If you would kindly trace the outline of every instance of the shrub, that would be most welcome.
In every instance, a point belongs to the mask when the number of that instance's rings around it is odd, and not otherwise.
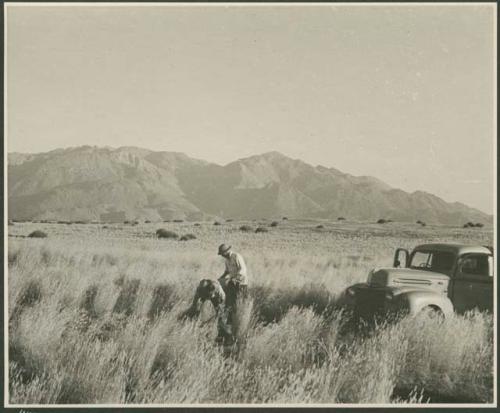
[[[134,311],[136,306],[137,296],[140,284],[140,279],[132,279],[130,280],[125,280],[122,286],[119,294],[116,300],[112,309],[113,313],[121,313],[127,316],[131,315]]]
[[[244,232],[252,232],[253,230],[252,226],[244,225],[239,228],[239,229]]]
[[[283,217],[282,220],[288,220],[288,218],[287,217]]]
[[[342,221],[346,219],[343,217],[338,217],[337,220],[340,221]]]
[[[226,222],[233,222],[233,219],[226,219]]]
[[[468,222],[462,226],[464,227],[462,228],[468,228],[468,227],[472,228],[476,227],[480,228],[484,227],[484,224],[480,223],[476,223]]]
[[[34,231],[28,235],[28,237],[33,238],[46,238],[47,236],[48,235],[44,232],[40,230],[36,230]]]
[[[219,226],[222,224],[220,222],[216,221],[212,224],[215,226]]]
[[[79,305],[79,309],[89,317],[92,318],[97,318],[97,312],[95,308],[95,303],[98,292],[98,285],[92,284],[86,288],[80,298]]]
[[[176,298],[175,290],[174,286],[166,283],[164,284],[160,284],[155,286],[153,292],[153,298],[148,311],[147,316],[150,321],[151,321],[159,317],[162,313],[166,313],[170,311],[173,307]]]
[[[167,223],[172,222],[169,220],[165,220],[162,222]]]
[[[151,221],[149,220],[145,220],[145,223],[151,223]]]
[[[122,223],[126,224],[130,224],[130,221],[126,220]]]
[[[390,221],[387,220],[385,219],[380,219],[376,222],[379,224],[384,224]]]
[[[185,221],[182,219],[174,219],[173,222],[176,223],[181,223]]]
[[[161,228],[156,231],[156,234],[158,238],[176,239],[178,238],[178,234],[172,231],[171,231]]]
[[[255,231],[255,233],[264,233],[268,232],[268,229],[264,227],[258,227]]]
[[[199,223],[193,223],[195,224],[193,225],[198,227],[202,225]]]
[[[272,227],[277,227],[279,223],[277,221],[273,221],[270,225]]]
[[[41,300],[42,296],[42,285],[40,279],[30,279],[22,285],[20,290],[13,304],[12,311],[9,318],[9,322],[16,322],[19,320],[21,313],[24,313],[25,308],[33,306]]]
[[[317,225],[316,228],[317,229],[323,229],[324,227],[324,226],[320,224],[321,225]]]
[[[181,235],[180,241],[186,241],[196,239],[196,236],[194,234],[188,233],[190,234],[186,234],[182,236]]]

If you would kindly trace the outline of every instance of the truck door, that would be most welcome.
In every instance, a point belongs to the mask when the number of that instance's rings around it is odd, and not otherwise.
[[[493,259],[492,255],[482,254],[466,254],[459,258],[457,269],[455,275],[452,280],[452,301],[456,311],[460,313],[477,308],[482,311],[492,311],[493,307]]]

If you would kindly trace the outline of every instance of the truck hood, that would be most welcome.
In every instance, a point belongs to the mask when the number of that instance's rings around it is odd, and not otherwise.
[[[447,275],[430,271],[426,271],[406,268],[383,268],[381,269],[376,269],[371,271],[368,277],[368,285],[376,287],[390,287],[407,289],[406,288],[428,289],[446,291],[448,287],[449,279]]]

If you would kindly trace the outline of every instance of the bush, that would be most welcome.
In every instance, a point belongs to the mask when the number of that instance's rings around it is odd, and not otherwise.
[[[282,220],[288,220],[288,218],[287,217],[283,217]]]
[[[199,223],[193,223],[195,224],[193,225],[198,227],[202,225]]]
[[[233,219],[226,219],[226,222],[233,222]]]
[[[484,224],[480,223],[476,223],[468,222],[462,226],[464,227],[462,228],[468,228],[468,227],[472,228],[476,227],[480,228],[484,227]]]
[[[212,224],[215,226],[219,226],[222,224],[220,222],[216,221]]]
[[[244,225],[239,228],[239,229],[244,232],[249,232],[253,231],[253,228],[252,227],[247,225]]]
[[[145,223],[151,223],[151,221],[149,220],[145,220]]]
[[[179,236],[175,232],[171,231],[161,228],[156,231],[156,234],[158,238],[177,239]]]
[[[190,234],[186,234],[182,236],[181,235],[180,241],[186,241],[196,239],[196,236],[194,234],[188,233]]]
[[[153,294],[153,298],[148,311],[147,316],[150,321],[151,321],[157,318],[161,315],[168,312],[173,308],[175,301],[176,297],[175,290],[174,286],[169,284],[161,284],[154,287]]]
[[[185,221],[182,219],[174,219],[173,222],[176,223],[181,223]]]
[[[272,227],[277,227],[279,223],[277,221],[273,221],[270,225]]]
[[[28,237],[33,238],[46,238],[47,236],[48,235],[44,232],[40,230],[36,230],[34,231],[28,235]]]
[[[321,225],[317,225],[316,228],[317,229],[323,229],[324,227],[324,226],[320,224]]]
[[[264,227],[258,227],[255,231],[255,233],[264,233],[268,232],[268,229]]]
[[[380,219],[376,222],[379,224],[384,224],[390,221],[387,220],[385,219]]]
[[[337,220],[340,221],[342,221],[346,219],[343,217],[338,217]]]

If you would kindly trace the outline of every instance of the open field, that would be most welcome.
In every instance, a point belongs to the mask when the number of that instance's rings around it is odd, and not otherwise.
[[[191,223],[91,224],[68,224],[18,223],[8,227],[10,402],[35,404],[154,403],[405,403],[434,402],[493,402],[493,317],[478,313],[450,318],[441,325],[432,320],[406,320],[396,325],[380,326],[368,335],[354,335],[341,329],[345,319],[334,304],[343,290],[352,283],[364,281],[370,268],[391,265],[394,249],[399,246],[411,248],[423,242],[449,241],[493,245],[492,228],[464,228],[395,223],[381,224],[295,220],[281,221],[272,228],[270,220],[251,222]],[[215,322],[177,321],[177,315],[188,306],[200,278],[217,278],[223,271],[223,261],[216,253],[219,243],[229,243],[245,257],[250,275],[252,301],[241,316],[241,349],[231,357],[225,357],[215,345]],[[193,233],[196,240],[156,239],[155,232],[161,227],[181,235]],[[268,232],[260,233],[239,231],[241,225],[266,227]],[[39,240],[25,237],[38,228],[49,235]],[[205,307],[201,319],[209,319],[211,308]]]

